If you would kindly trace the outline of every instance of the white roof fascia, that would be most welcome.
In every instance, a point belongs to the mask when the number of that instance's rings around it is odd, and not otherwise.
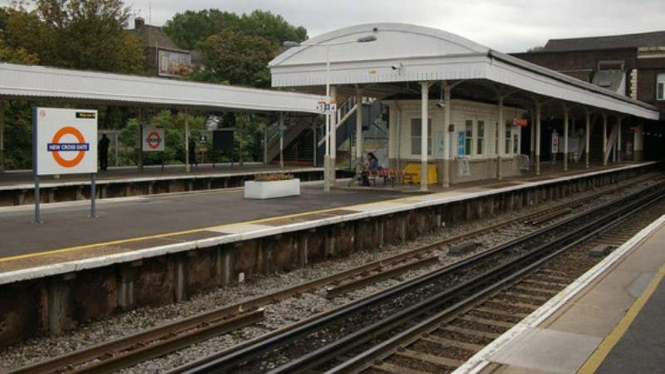
[[[299,93],[248,88],[165,79],[116,74],[0,63],[0,95],[16,97],[25,97],[88,100],[115,103],[165,105],[253,111],[279,111],[317,113],[318,102],[325,99],[321,96]]]
[[[450,80],[475,79],[485,79],[549,97],[649,119],[659,120],[659,111],[649,105],[600,88],[574,84],[558,77],[545,75],[484,55],[461,55],[419,58],[404,60],[365,61],[336,63],[331,67],[330,83],[335,85]],[[289,87],[320,86],[326,84],[325,65],[321,64],[276,66],[272,67],[272,81],[274,87]],[[403,64],[402,72],[391,68]]]
[[[573,86],[569,83],[545,76],[540,75],[501,61],[493,60],[491,65],[488,69],[487,79],[531,92],[557,99],[621,113],[648,119],[658,120],[660,115],[658,111],[640,103],[633,103],[605,93],[594,92],[585,88]]]
[[[453,56],[449,55],[445,56],[392,60],[337,62],[330,68],[330,83],[334,85],[349,84],[386,83],[437,80],[480,79],[486,78],[486,67],[489,61],[486,54],[466,54]],[[325,64],[307,64],[300,65],[273,66],[271,70],[273,87],[290,87],[317,86],[326,84],[326,71]],[[400,63],[404,67],[400,70],[395,70],[392,66],[400,66]]]

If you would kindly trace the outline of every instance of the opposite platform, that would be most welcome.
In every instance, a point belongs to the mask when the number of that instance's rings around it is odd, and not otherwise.
[[[370,191],[336,190],[329,194],[322,193],[319,188],[304,188],[302,197],[263,201],[243,200],[241,191],[211,192],[147,198],[120,199],[99,206],[100,219],[88,219],[86,203],[66,204],[45,210],[42,217],[47,224],[33,225],[28,207],[0,209],[0,230],[4,243],[0,253],[0,284],[83,270],[174,253],[311,229],[324,226],[434,207],[470,199],[476,199],[534,188],[651,167],[656,163],[648,162],[587,171],[580,171],[536,177],[518,178],[457,187],[434,193],[409,195],[394,191],[374,189]]]

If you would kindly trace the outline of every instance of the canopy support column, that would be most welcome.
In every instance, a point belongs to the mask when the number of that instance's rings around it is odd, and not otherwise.
[[[585,138],[585,166],[587,169],[590,168],[590,162],[589,158],[590,148],[590,137],[591,117],[591,113],[589,109],[587,108],[585,113],[586,117]]]
[[[191,169],[189,157],[189,109],[186,109],[184,118],[185,124],[185,170],[188,174],[191,170]]]
[[[606,157],[607,151],[607,126],[608,122],[607,119],[607,115],[604,111],[602,114],[603,120],[603,140],[602,145],[603,143],[603,150],[602,148],[603,154],[603,166],[607,166],[608,157]]]
[[[498,138],[497,142],[498,146],[497,153],[497,180],[503,180],[502,169],[502,157],[505,153],[505,126],[503,114],[504,98],[503,96],[499,96],[498,103],[498,115],[497,134]]]
[[[363,163],[362,157],[363,151],[363,116],[362,97],[362,93],[361,89],[357,86],[356,93],[356,106],[357,104],[356,113],[356,145],[355,143],[356,153],[355,157],[356,161],[356,173],[362,173]]]
[[[337,143],[336,139],[337,125],[337,116],[339,112],[335,111],[330,114],[330,172],[329,176],[330,180],[330,185],[334,186],[336,182],[336,157]],[[337,86],[330,86],[330,96],[332,102],[336,103],[337,99]]]
[[[444,141],[443,150],[443,187],[447,189],[450,185],[450,133],[449,131],[451,115],[451,95],[452,87],[445,82],[443,82],[444,96],[444,124],[443,143]]]
[[[5,143],[4,139],[5,131],[5,107],[6,99],[0,97],[0,173],[6,172],[5,161]],[[117,161],[117,156],[116,159]]]
[[[429,88],[431,84],[430,82],[420,82],[421,88],[421,176],[420,191],[428,191],[428,155],[429,147],[428,136],[429,138],[428,127],[429,122],[428,115]]]
[[[268,130],[269,124],[268,126],[267,122],[263,132],[263,161],[264,165],[268,165],[268,158],[267,154],[268,150]]]
[[[618,130],[617,137],[617,161],[620,162],[622,161],[622,118],[619,116],[617,116],[617,132]]]
[[[542,103],[536,103],[536,123],[535,130],[536,134],[535,145],[535,153],[536,171],[536,175],[540,175],[541,173],[540,157],[541,153],[541,131]]]
[[[280,111],[279,118],[278,130],[279,132],[279,150],[280,168],[284,169],[283,147],[284,149],[284,113]]]
[[[568,107],[564,105],[564,124],[563,122],[564,130],[564,141],[563,164],[563,169],[564,171],[568,171],[568,155],[569,157],[568,150],[569,150],[568,146],[569,140],[568,142],[569,132],[569,111]]]

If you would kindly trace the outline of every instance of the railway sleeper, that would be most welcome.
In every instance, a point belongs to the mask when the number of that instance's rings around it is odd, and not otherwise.
[[[473,352],[477,352],[484,348],[484,346],[479,344],[467,343],[445,338],[440,336],[431,335],[422,336],[421,340],[427,342],[439,345],[443,347],[450,347],[468,350]]]
[[[473,337],[482,338],[493,340],[499,337],[502,334],[484,331],[474,330],[469,328],[451,325],[446,325],[441,327],[442,331],[454,332],[462,334]]]
[[[470,315],[466,314],[458,318],[465,321],[479,323],[493,326],[503,328],[511,328],[516,324],[514,323],[506,322],[497,320],[480,317]]]
[[[383,363],[376,364],[371,367],[374,370],[391,374],[431,374],[431,373],[405,367],[389,363],[381,362]]]
[[[537,304],[539,303],[543,303],[549,300],[550,299],[546,297],[536,296],[534,295],[511,291],[507,291],[503,293],[502,294],[502,295],[515,298],[522,299],[529,301],[532,301]]]
[[[446,366],[451,368],[455,368],[461,366],[464,362],[464,361],[447,358],[430,354],[412,350],[408,349],[398,350],[395,354],[399,356],[416,360],[421,361],[427,362],[432,364]]]
[[[511,312],[499,309],[493,308],[490,306],[482,306],[474,309],[475,311],[494,314],[503,316],[510,317],[526,318],[529,314],[525,313],[513,312],[512,310]]]
[[[547,294],[550,298],[556,295],[559,292],[550,289],[544,288],[529,287],[529,286],[519,284],[515,286],[514,285],[514,289],[518,291],[533,292],[545,294]]]

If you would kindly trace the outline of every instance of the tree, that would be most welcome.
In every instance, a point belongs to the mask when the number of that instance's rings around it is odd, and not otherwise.
[[[222,11],[218,9],[207,9],[209,10],[193,11],[189,10],[183,13],[178,13],[174,15],[172,19],[167,21],[163,29],[179,47],[189,50],[197,48],[198,44],[204,41],[209,37],[216,34],[225,29],[236,29],[239,18],[236,14]]]
[[[130,8],[125,6],[122,0],[36,0],[34,11],[29,11],[20,4],[2,9],[5,15],[4,37],[11,48],[22,48],[29,54],[37,56],[41,65],[71,68],[126,73],[142,73],[144,68],[143,61],[143,50],[139,40],[124,30],[130,16]]]
[[[193,74],[193,78],[201,81],[260,87],[270,87],[270,75],[267,65],[276,55],[278,51],[277,45],[261,37],[247,36],[228,29],[208,38],[200,47],[202,54],[202,67]]]
[[[536,53],[543,52],[545,48],[543,47],[545,46],[537,46],[527,49],[526,53]]]
[[[225,12],[218,9],[210,9],[198,11],[188,11],[176,14],[172,19],[166,22],[164,29],[167,33],[182,49],[195,49],[210,37],[219,33],[224,30],[231,30],[246,36],[262,37],[279,45],[288,40],[300,42],[307,39],[307,30],[303,27],[296,27],[290,24],[282,17],[267,11],[256,10],[250,14],[236,15],[235,13]]]
[[[238,27],[235,31],[245,35],[258,36],[274,42],[280,46],[286,41],[290,41],[301,42],[307,40],[307,31],[303,26],[295,27],[289,24],[282,16],[273,14],[268,11],[255,10],[250,15],[242,14]]]

